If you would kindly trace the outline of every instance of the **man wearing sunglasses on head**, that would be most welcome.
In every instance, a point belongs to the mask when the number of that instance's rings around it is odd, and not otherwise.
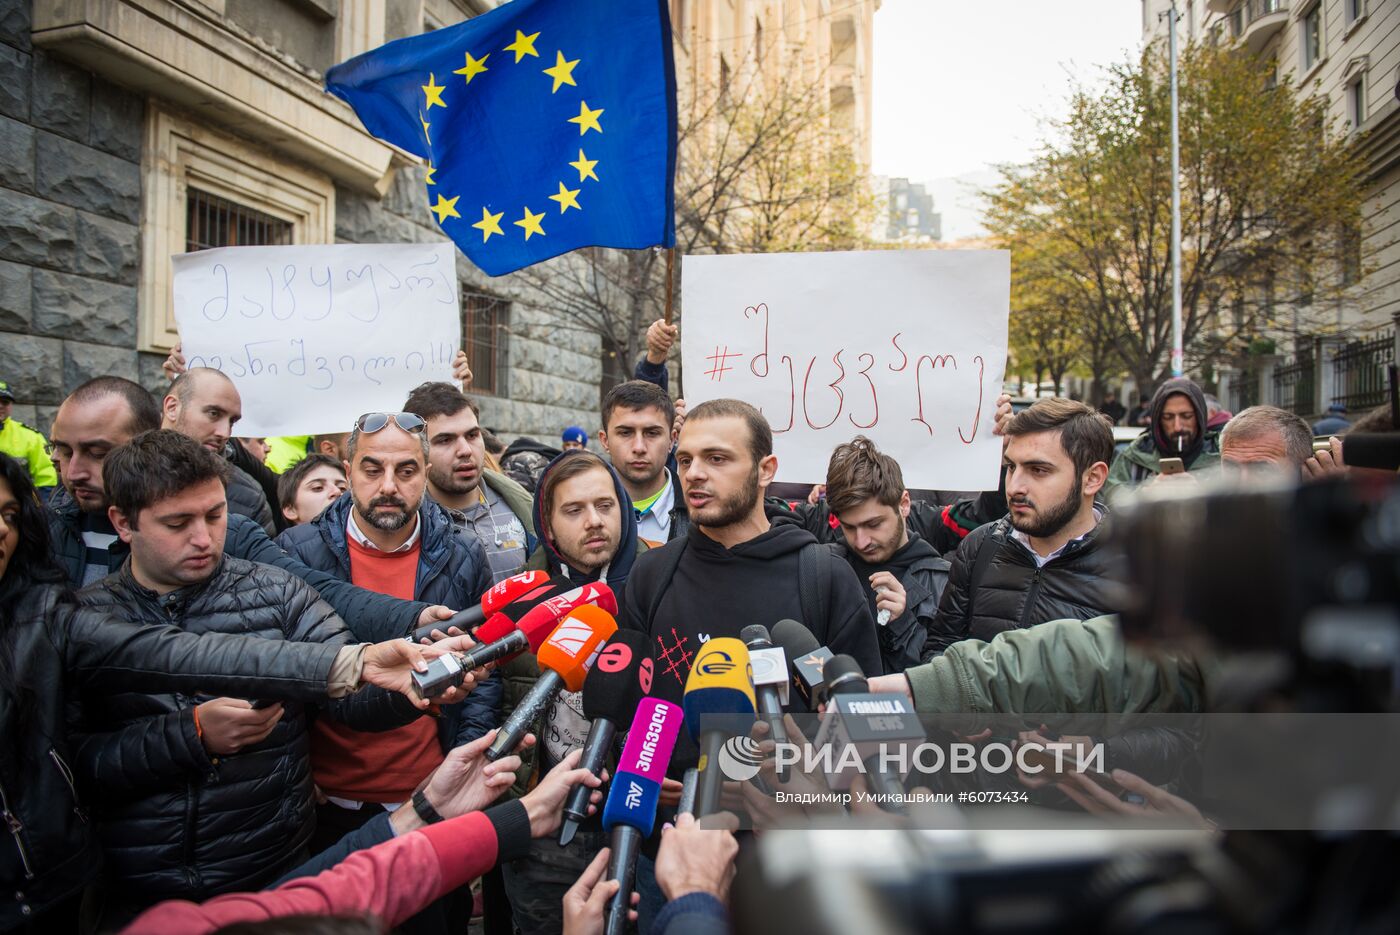
[[[428,451],[424,420],[410,413],[369,413],[358,418],[346,444],[346,471],[351,488],[313,522],[284,531],[277,544],[307,565],[382,594],[460,608],[476,604],[491,582],[489,565],[479,542],[458,535],[447,513],[425,494]],[[313,777],[328,801],[318,808],[318,828],[312,851],[330,844],[394,804],[405,802],[452,748],[484,735],[500,721],[501,681],[495,673],[460,704],[445,706],[439,719],[426,718],[391,731],[363,734],[322,720],[313,727],[311,746]]]

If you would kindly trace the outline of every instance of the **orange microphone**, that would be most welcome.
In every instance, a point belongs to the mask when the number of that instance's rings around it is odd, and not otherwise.
[[[535,721],[545,704],[549,703],[560,690],[578,691],[582,689],[586,675],[606,642],[617,630],[615,618],[608,611],[593,605],[582,605],[571,611],[538,650],[536,659],[543,673],[501,727],[486,754],[488,760],[494,761],[514,750]]]

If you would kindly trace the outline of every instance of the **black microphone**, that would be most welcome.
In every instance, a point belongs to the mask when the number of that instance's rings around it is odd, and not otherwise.
[[[619,729],[630,724],[640,701],[649,691],[653,670],[650,637],[638,631],[624,630],[616,633],[603,649],[585,677],[582,698],[583,716],[591,722],[579,766],[600,777],[604,762]],[[573,839],[580,823],[587,818],[591,788],[581,783],[573,787],[564,807],[559,840],[560,847],[565,846]]]
[[[871,693],[861,667],[851,656],[835,655],[827,665],[828,693],[826,713],[816,741],[818,746],[833,744],[840,748],[854,746],[865,768],[864,773],[873,793],[881,796],[879,806],[885,811],[904,812],[902,797],[905,791],[901,774],[886,769],[885,756],[890,746],[916,744],[925,740],[926,735],[908,698],[891,693]],[[849,789],[851,774],[842,772],[829,778],[833,789]]]
[[[756,701],[757,713],[768,725],[771,739],[777,744],[786,745],[789,741],[783,722],[783,714],[789,680],[786,658],[782,649],[774,646],[766,627],[756,624],[742,628],[739,638],[749,647]],[[784,770],[779,770],[777,778],[782,779]]]
[[[1343,460],[1346,466],[1376,469],[1390,471],[1400,470],[1400,432],[1388,433],[1356,433],[1343,436]]]
[[[826,699],[826,683],[825,666],[832,657],[831,650],[819,645],[815,637],[807,627],[795,620],[786,619],[777,622],[772,629],[772,641],[783,650],[792,672],[793,686],[810,711],[814,711]]]

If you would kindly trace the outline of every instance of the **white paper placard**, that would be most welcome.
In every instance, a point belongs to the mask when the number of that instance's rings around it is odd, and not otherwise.
[[[244,416],[234,429],[239,436],[303,435],[350,431],[357,416],[368,411],[397,411],[412,388],[427,380],[451,380],[451,361],[461,343],[461,324],[453,244],[376,245],[349,244],[219,248],[173,256],[174,307],[187,366],[209,366],[228,374],[240,392]]]
[[[1009,301],[1009,252],[911,250],[832,253],[696,256],[684,257],[682,350],[685,399],[689,409],[710,398],[733,397],[758,405],[773,428],[779,481],[823,483],[832,448],[862,433],[900,463],[907,488],[967,490],[996,489],[1002,446],[992,432],[996,397],[1001,389],[1006,362]]]

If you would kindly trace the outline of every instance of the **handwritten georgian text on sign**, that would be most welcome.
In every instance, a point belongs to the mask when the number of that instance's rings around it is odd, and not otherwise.
[[[444,243],[413,245],[325,245],[223,248],[173,256],[175,311],[187,365],[218,368],[233,380],[242,397],[243,417],[235,431],[246,436],[348,432],[359,413],[397,410],[413,387],[427,380],[451,380],[451,360],[460,344],[460,316],[453,246]]]

